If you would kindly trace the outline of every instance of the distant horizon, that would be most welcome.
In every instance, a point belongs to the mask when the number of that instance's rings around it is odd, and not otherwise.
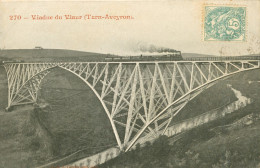
[[[171,52],[161,52],[163,53],[155,52],[151,53],[147,52],[132,54],[134,55],[127,54],[123,55],[111,53],[103,53],[92,51],[88,51],[72,49],[54,48],[44,48],[42,47],[41,49],[37,48],[17,48],[11,49],[7,48],[3,49],[0,49],[0,51],[17,50],[62,50],[67,51],[65,50],[71,51],[87,53],[98,54],[106,55],[123,56],[138,56],[142,55],[146,56],[151,55],[160,55],[171,54]],[[221,57],[229,57],[229,56],[224,56],[218,55],[207,54],[191,52],[182,52],[182,55],[191,55],[193,54],[197,56],[199,55],[204,56]],[[260,53],[255,54],[239,55],[238,56],[258,55],[260,55]],[[230,57],[232,57],[234,56],[230,56]],[[40,45],[39,47],[41,47]]]

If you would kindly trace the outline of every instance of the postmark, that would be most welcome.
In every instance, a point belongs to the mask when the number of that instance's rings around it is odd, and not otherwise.
[[[237,56],[252,55],[256,55],[260,53],[260,38],[257,37],[254,33],[250,32],[248,32],[247,39],[247,43],[244,44],[243,47],[238,48],[230,46],[224,45],[220,48],[219,53],[220,56]]]
[[[204,29],[203,33],[203,37],[204,41],[246,41],[246,7],[242,6],[233,6],[205,5],[204,8],[203,29]]]

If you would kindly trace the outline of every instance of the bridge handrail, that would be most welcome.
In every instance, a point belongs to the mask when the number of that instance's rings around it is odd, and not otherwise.
[[[204,57],[188,57],[184,58],[181,60],[165,60],[161,59],[151,60],[143,60],[139,59],[135,60],[130,60],[128,61],[124,59],[113,60],[111,61],[107,60],[97,61],[65,61],[61,61],[41,62],[28,62],[16,60],[11,61],[9,60],[0,62],[0,65],[9,64],[32,64],[39,63],[37,64],[48,63],[122,63],[134,63],[139,62],[144,63],[163,62],[173,62],[192,61],[232,61],[236,60],[239,61],[246,60],[250,60],[255,61],[260,60],[260,55],[255,55],[257,56],[222,56]]]
[[[226,56],[224,57],[221,56],[217,57],[188,57],[183,59],[186,61],[223,61],[236,60],[240,61],[238,60],[260,60],[260,56]]]

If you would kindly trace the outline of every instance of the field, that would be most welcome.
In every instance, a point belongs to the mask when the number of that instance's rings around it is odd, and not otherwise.
[[[13,60],[17,61],[36,62],[57,61],[85,61],[99,61],[104,59],[106,55],[104,54],[95,53],[79,51],[72,50],[56,49],[16,49],[12,50],[0,50],[0,60]]]

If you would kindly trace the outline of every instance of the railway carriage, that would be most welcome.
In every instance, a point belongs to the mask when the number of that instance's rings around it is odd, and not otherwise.
[[[133,56],[113,56],[107,55],[107,58],[106,56],[105,61],[111,61],[115,62],[116,61],[121,62],[121,61],[125,62],[138,61],[179,61],[183,60],[180,50],[169,54],[148,56],[147,55]]]

